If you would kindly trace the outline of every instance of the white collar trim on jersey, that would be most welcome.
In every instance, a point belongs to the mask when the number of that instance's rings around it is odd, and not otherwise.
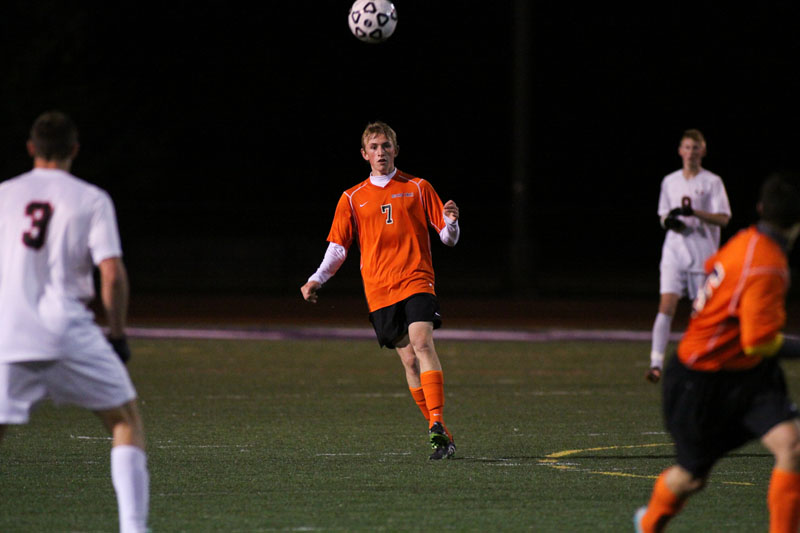
[[[383,188],[389,183],[396,173],[397,169],[395,168],[390,174],[378,176],[370,175],[370,182],[374,185]]]
[[[49,175],[67,175],[70,173],[61,169],[55,169],[38,167],[34,167],[31,171],[33,173]]]

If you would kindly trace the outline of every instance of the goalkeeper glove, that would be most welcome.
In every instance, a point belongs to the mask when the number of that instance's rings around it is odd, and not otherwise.
[[[680,220],[675,216],[671,213],[664,220],[664,225],[665,229],[680,232],[687,226]],[[679,210],[681,208],[675,208]]]
[[[122,361],[123,363],[127,364],[131,357],[131,351],[126,338],[127,337],[123,336],[118,338],[114,338],[108,337],[108,341],[109,341],[113,349]]]
[[[645,376],[646,380],[652,383],[656,383],[660,380],[661,376],[661,369],[657,367],[651,367]]]

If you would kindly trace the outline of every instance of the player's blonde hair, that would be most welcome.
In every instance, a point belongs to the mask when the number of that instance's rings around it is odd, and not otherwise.
[[[706,141],[704,136],[700,130],[696,129],[687,129],[683,134],[680,140],[681,142],[685,139],[690,139],[704,146],[706,145]]]
[[[376,135],[384,134],[389,140],[395,148],[395,156],[399,150],[399,146],[397,142],[397,137],[395,131],[386,123],[378,121],[367,124],[361,137],[361,145],[362,149],[366,148],[367,141],[372,137]]]

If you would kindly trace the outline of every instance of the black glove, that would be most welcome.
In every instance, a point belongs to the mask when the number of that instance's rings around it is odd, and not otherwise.
[[[123,337],[115,338],[108,337],[108,341],[109,341],[113,349],[122,361],[123,363],[127,364],[131,357],[131,353],[130,348],[127,341],[127,339],[124,335]]]
[[[679,232],[683,231],[686,227],[684,223],[675,216],[673,216],[672,212],[664,219],[664,226],[667,230],[671,230]],[[679,210],[681,208],[675,208]]]

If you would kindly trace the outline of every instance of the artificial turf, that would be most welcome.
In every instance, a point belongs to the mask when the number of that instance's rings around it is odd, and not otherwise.
[[[238,341],[134,339],[130,370],[138,389],[147,432],[151,487],[151,526],[155,532],[318,531],[632,531],[632,512],[647,501],[654,477],[672,461],[672,448],[661,422],[659,388],[644,381],[649,345],[633,342],[581,342],[531,343],[440,341],[437,346],[444,367],[446,386],[445,418],[459,448],[454,460],[430,462],[425,422],[409,395],[397,355],[366,341]],[[27,426],[11,427],[0,449],[0,532],[70,531],[75,532],[115,531],[116,506],[109,475],[109,442],[98,420],[82,410],[42,405]],[[707,486],[672,523],[670,531],[752,532],[767,529],[765,497],[773,458],[759,445],[753,443],[720,462]],[[784,364],[791,389],[798,382],[798,366]]]

